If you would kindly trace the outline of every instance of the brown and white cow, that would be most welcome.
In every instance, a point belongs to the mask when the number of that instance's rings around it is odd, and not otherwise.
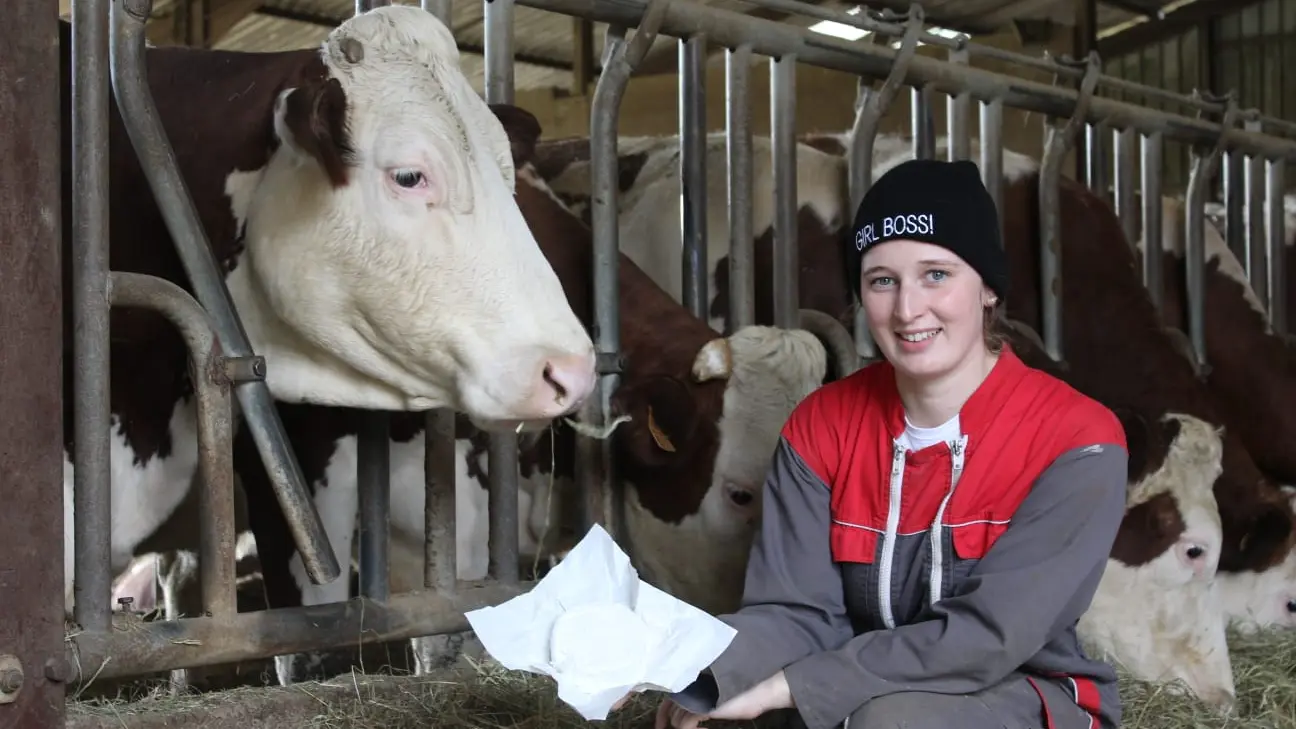
[[[626,366],[612,401],[614,417],[629,416],[612,433],[618,472],[627,487],[627,525],[641,575],[703,608],[717,612],[733,608],[731,602],[715,601],[736,591],[715,592],[716,580],[742,580],[729,566],[743,563],[755,524],[759,489],[780,428],[796,403],[825,380],[828,352],[851,353],[853,346],[846,328],[828,316],[809,314],[803,331],[750,326],[724,339],[678,304],[624,255],[619,268],[621,351]],[[520,108],[493,106],[509,134],[517,163],[516,201],[541,250],[561,282],[572,309],[585,322],[592,322],[592,232],[556,198],[527,165],[541,130],[534,117]],[[279,403],[281,417],[339,558],[349,555],[356,508],[355,474],[357,410],[308,404]],[[235,464],[245,488],[269,605],[279,607],[337,601],[348,597],[348,579],[317,587],[308,583],[287,537],[286,525],[265,483],[267,477],[246,433],[236,437]],[[423,540],[423,415],[398,412],[391,417],[392,534],[410,545]],[[566,423],[558,423],[520,453],[522,477],[542,482],[526,486],[530,492],[547,488],[547,478],[572,479],[577,435]],[[471,478],[482,489],[486,481],[481,434],[462,418],[457,436],[458,493]],[[473,543],[456,565],[460,575],[475,576],[483,567],[484,525],[459,527],[460,545],[467,538]],[[299,680],[318,658],[314,656],[283,656],[277,660],[281,683]],[[690,572],[673,572],[679,558],[660,561],[661,556],[689,555],[693,563]],[[418,549],[399,546],[401,564],[419,564]],[[727,546],[722,551],[712,548],[716,538]]]
[[[1221,423],[1206,392],[1158,322],[1138,278],[1108,281],[1107,268],[1130,270],[1129,247],[1108,250],[1090,242],[1116,231],[1113,241],[1124,243],[1115,220],[1085,188],[1064,183],[1062,191],[1064,244],[1066,260],[1064,287],[1065,349],[1070,366],[1065,379],[1118,411],[1134,412],[1145,426],[1132,435],[1131,492],[1164,496],[1154,501],[1132,503],[1108,572],[1130,571],[1147,587],[1148,598],[1184,612],[1178,624],[1199,631],[1211,644],[1224,645],[1218,599],[1155,588],[1146,573],[1163,569],[1166,582],[1200,593],[1218,565],[1222,568],[1270,567],[1287,554],[1291,531],[1291,512],[1252,487],[1260,479],[1242,446],[1228,436],[1222,450],[1226,473],[1211,465],[1210,453],[1220,453],[1216,430]],[[848,224],[844,145],[821,138],[815,147],[798,146],[799,244],[802,303],[847,319],[853,310],[841,266],[839,239]],[[648,258],[664,247],[672,264],[654,271],[668,282],[678,269],[679,232],[668,206],[679,204],[676,139],[629,140],[622,161],[621,241],[629,247],[654,239],[635,253]],[[1009,314],[1038,328],[1035,195],[1038,164],[1022,155],[1005,154],[1005,227],[1015,275]],[[712,318],[723,318],[727,293],[723,274],[728,236],[724,197],[723,135],[712,135],[709,159],[708,253],[713,293]],[[761,280],[770,270],[771,185],[768,139],[756,138],[753,153],[758,320],[769,311]],[[588,194],[579,143],[566,142],[542,153],[554,186],[575,203]],[[1232,690],[1225,655],[1205,677],[1182,676],[1199,694],[1219,701]],[[875,145],[874,177],[911,155],[908,140],[882,136]],[[1144,661],[1142,674],[1154,679],[1171,671],[1179,656],[1156,648],[1161,669]],[[1208,504],[1212,481],[1215,495],[1226,500],[1218,511]],[[1128,327],[1108,331],[1108,321],[1114,315]],[[1184,428],[1185,417],[1216,426]],[[649,225],[652,231],[635,231],[635,224]],[[1166,631],[1147,631],[1161,638],[1170,638]],[[1090,265],[1072,264],[1079,257]]]
[[[574,410],[595,382],[593,346],[511,197],[514,174],[508,138],[459,69],[457,48],[447,27],[415,7],[383,7],[341,23],[319,49],[255,55],[183,48],[147,48],[148,82],[190,194],[253,348],[267,359],[267,385],[279,400],[410,411],[450,406],[491,427],[552,419]],[[112,566],[121,570],[138,544],[184,499],[197,463],[195,411],[185,350],[174,328],[150,311],[114,309],[110,318]],[[157,276],[189,289],[186,275],[114,103],[110,112],[111,269]],[[71,32],[62,22],[64,287],[71,292]],[[72,306],[65,302],[65,460],[73,449]],[[73,510],[71,461],[64,461],[66,608],[72,609]]]

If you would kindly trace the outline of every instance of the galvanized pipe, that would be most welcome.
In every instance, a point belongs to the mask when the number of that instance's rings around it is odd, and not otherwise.
[[[1272,160],[1267,162],[1266,206],[1268,223],[1266,228],[1267,236],[1269,280],[1267,306],[1273,331],[1280,333],[1287,333],[1287,292],[1289,283],[1287,279],[1287,251],[1285,231],[1285,162]]]
[[[706,194],[707,182],[706,161],[707,135],[706,112],[706,54],[707,40],[704,34],[678,40],[678,120],[680,140],[678,172],[681,188],[680,200],[682,303],[696,317],[704,321],[708,319],[707,203]]]
[[[728,221],[730,238],[729,261],[729,323],[725,333],[729,335],[741,328],[755,324],[755,277],[754,272],[752,139],[749,101],[751,50],[750,45],[726,50],[726,124]]]
[[[1241,261],[1245,261],[1248,255],[1247,251],[1245,217],[1245,186],[1244,163],[1246,154],[1226,150],[1222,159],[1223,170],[1221,175],[1223,183],[1225,213],[1224,218],[1226,242],[1231,252]]]
[[[873,149],[880,121],[893,102],[901,87],[907,66],[915,54],[924,18],[921,6],[912,5],[906,22],[895,62],[880,89],[874,92],[869,81],[863,78],[859,78],[854,119],[850,135],[848,171],[850,204],[849,216],[853,217],[873,180]],[[866,314],[861,305],[854,310],[853,335],[858,355],[866,362],[878,359],[878,350],[867,324]],[[858,272],[850,272],[850,276],[858,276]]]
[[[183,179],[146,82],[144,25],[152,10],[152,0],[117,0],[111,4],[110,60],[113,90],[126,128],[198,300],[212,317],[223,349],[229,357],[252,357],[253,353]],[[263,379],[237,384],[235,390],[244,418],[253,437],[309,578],[316,584],[326,584],[338,578],[341,571],[283,429],[269,390]]]
[[[516,584],[519,579],[518,505],[519,479],[518,439],[516,433],[491,433],[488,445],[488,571],[491,577],[506,584]],[[488,104],[514,104],[513,50],[514,36],[514,0],[484,0],[485,28],[486,100]],[[446,466],[446,475],[453,479],[454,467],[452,463]]]
[[[451,0],[421,0],[420,4],[422,9],[433,14],[444,24],[449,28],[451,17]]]
[[[342,602],[235,613],[225,617],[197,617],[170,621],[138,622],[105,631],[84,631],[69,638],[66,657],[71,669],[71,683],[129,677],[173,668],[194,668],[261,659],[268,655],[282,655],[334,649],[341,645],[365,645],[461,632],[470,629],[463,613],[507,601],[533,587],[535,582],[522,582],[517,585],[470,586],[451,595],[416,591],[397,594],[384,602],[358,597]]]
[[[972,96],[964,91],[948,98],[946,107],[947,113],[948,157],[950,161],[971,160],[971,136],[970,132]],[[960,46],[949,52],[949,62],[966,66],[969,62],[969,53],[967,49],[967,36],[962,35],[958,38]]]
[[[1092,193],[1112,204],[1112,195],[1109,189],[1111,175],[1110,170],[1111,163],[1106,141],[1110,131],[1105,124],[1086,124],[1086,182]]]
[[[72,97],[72,284],[74,436],[73,460],[74,468],[74,619],[85,629],[106,630],[110,624],[112,581],[111,559],[110,368],[108,274],[109,260],[109,176],[108,155],[109,117],[109,0],[74,0],[72,6],[73,72]]]
[[[797,214],[798,209],[797,184],[796,95],[796,56],[791,54],[770,59],[770,100],[774,211],[772,256],[773,326],[790,329],[800,327],[798,243]]]
[[[1115,152],[1115,195],[1116,211],[1127,241],[1132,247],[1136,244],[1139,234],[1137,219],[1138,204],[1136,195],[1135,156],[1137,152],[1138,131],[1126,129],[1113,130],[1113,144]]]
[[[669,0],[650,0],[640,31],[627,43],[624,26],[610,25],[606,36],[603,68],[595,87],[590,118],[591,226],[594,240],[593,286],[594,338],[599,361],[599,377],[593,392],[580,409],[580,421],[601,429],[611,421],[611,396],[619,383],[620,334],[619,283],[620,258],[617,221],[618,167],[616,135],[620,109],[626,86],[635,66],[640,63],[657,35],[657,29],[669,5]],[[600,523],[625,550],[630,546],[621,527],[621,496],[617,487],[610,439],[577,438],[576,481],[583,495],[585,528]]]
[[[911,106],[911,135],[914,159],[935,159],[935,133],[932,92],[929,86],[910,88]]]
[[[1003,146],[1002,139],[1003,105],[999,99],[980,103],[979,123],[981,140],[979,165],[982,175],[982,179],[999,213],[1001,232],[1003,228]]]
[[[1141,137],[1141,194],[1143,206],[1142,218],[1144,247],[1142,264],[1143,270],[1143,282],[1156,308],[1160,311],[1164,304],[1163,254],[1162,241],[1163,235],[1162,202],[1163,141],[1159,133]]]
[[[157,277],[130,272],[114,271],[111,275],[110,294],[112,306],[147,309],[159,313],[175,326],[186,346],[194,383],[197,413],[198,467],[200,490],[199,512],[201,516],[199,529],[202,599],[204,613],[221,620],[236,615],[235,526],[234,486],[230,384],[211,317],[196,300],[175,283]]]
[[[389,596],[390,500],[390,415],[381,411],[367,411],[360,414],[357,435],[357,480],[359,515],[358,532],[359,591],[361,595],[384,602]],[[390,0],[355,0],[355,14],[362,14],[374,8],[390,5]]]
[[[1047,353],[1055,360],[1063,361],[1061,304],[1062,290],[1062,256],[1059,189],[1061,169],[1064,158],[1071,147],[1084,123],[1084,113],[1093,93],[1101,66],[1097,53],[1091,52],[1087,58],[1086,73],[1081,85],[1080,103],[1072,117],[1060,125],[1050,120],[1045,122],[1045,149],[1039,177],[1039,199],[1041,236],[1040,275],[1042,338]]]
[[[1242,258],[1254,293],[1262,302],[1268,298],[1268,273],[1266,265],[1266,237],[1265,192],[1266,178],[1263,158],[1248,156],[1244,160],[1245,181],[1244,187],[1246,233],[1246,252]],[[1243,125],[1246,130],[1260,131],[1260,122],[1256,120],[1246,120]]]
[[[672,5],[662,23],[661,32],[677,38],[704,31],[714,43],[731,47],[750,42],[754,53],[776,57],[794,53],[800,61],[816,66],[874,78],[886,77],[895,62],[897,52],[886,46],[848,41],[790,25],[708,5],[681,3]],[[943,59],[916,56],[905,71],[904,83],[911,86],[931,85],[934,91],[950,94],[966,91],[979,100],[1000,99],[1010,107],[1062,118],[1070,117],[1080,97],[1075,89],[1009,76],[973,66],[957,66]],[[1144,134],[1163,130],[1165,138],[1196,144],[1216,144],[1222,127],[1216,123],[1097,96],[1088,103],[1083,120],[1089,122],[1108,121],[1114,128],[1133,127]],[[647,9],[643,0],[516,0],[520,4],[601,22],[635,26]],[[1260,155],[1296,160],[1296,141],[1234,130],[1228,137],[1229,147]]]
[[[1208,372],[1209,365],[1206,354],[1204,318],[1205,297],[1204,270],[1205,261],[1204,238],[1204,210],[1209,188],[1209,183],[1218,168],[1226,137],[1231,133],[1227,131],[1219,135],[1213,148],[1204,155],[1198,155],[1194,157],[1187,187],[1185,213],[1186,242],[1185,247],[1186,286],[1189,327],[1189,336],[1197,363],[1203,373]],[[1228,131],[1237,121],[1239,113],[1235,103],[1230,99],[1228,110],[1224,113],[1223,128]]]

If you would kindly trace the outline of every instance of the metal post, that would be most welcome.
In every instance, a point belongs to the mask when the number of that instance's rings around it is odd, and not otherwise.
[[[1085,74],[1080,87],[1080,99],[1071,117],[1061,126],[1051,119],[1045,120],[1045,150],[1039,178],[1040,238],[1041,249],[1040,264],[1041,317],[1043,326],[1042,337],[1047,352],[1054,360],[1063,361],[1061,306],[1062,286],[1062,255],[1059,198],[1059,186],[1062,163],[1084,122],[1084,117],[1101,69],[1101,64],[1097,52],[1091,52],[1087,58]]]
[[[358,532],[359,591],[361,595],[381,602],[389,599],[390,497],[390,415],[381,411],[365,411],[360,417],[357,435],[357,480],[359,515]],[[390,5],[390,0],[355,0],[355,14],[362,14],[374,8]]]
[[[730,240],[729,261],[729,322],[725,335],[755,323],[754,286],[754,242],[752,228],[753,223],[752,138],[750,123],[749,92],[751,48],[748,44],[726,50],[726,98],[727,190]]]
[[[1003,146],[1002,139],[1003,103],[1001,99],[995,99],[981,102],[979,118],[981,140],[980,165],[983,183],[986,187],[999,213],[1001,231],[1003,227]]]
[[[1247,154],[1244,158],[1244,184],[1246,244],[1245,253],[1242,257],[1253,291],[1262,302],[1268,298],[1268,273],[1266,265],[1266,223],[1265,208],[1266,200],[1264,158]],[[1247,119],[1243,125],[1246,130],[1258,132],[1262,131],[1260,119]]]
[[[970,131],[972,95],[966,91],[949,97],[947,104],[948,159],[952,161],[969,160],[971,156],[971,142]],[[949,52],[950,63],[965,65],[969,64],[969,53],[967,48],[968,36],[961,35],[956,39],[960,45]]]
[[[425,501],[424,516],[425,537],[424,546],[424,587],[446,596],[453,594],[457,584],[456,517],[455,412],[443,407],[428,413],[425,421],[424,440]],[[421,0],[421,7],[449,27],[451,8],[450,0]]]
[[[1222,160],[1222,177],[1225,213],[1224,214],[1225,236],[1228,247],[1239,260],[1245,261],[1247,256],[1245,216],[1245,184],[1244,166],[1245,154],[1239,151],[1225,150]]]
[[[930,86],[911,87],[911,131],[914,159],[933,159],[935,155],[935,134],[933,104],[933,93]]]
[[[1203,155],[1199,154],[1194,156],[1186,194],[1185,217],[1186,240],[1185,249],[1186,286],[1190,339],[1196,360],[1202,371],[1206,372],[1209,365],[1206,354],[1204,315],[1204,296],[1205,292],[1204,275],[1205,253],[1204,244],[1204,210],[1210,181],[1218,168],[1225,140],[1240,115],[1235,100],[1229,99],[1222,123],[1223,130],[1219,135],[1213,148]]]
[[[910,9],[895,60],[880,89],[873,91],[870,82],[863,78],[859,78],[855,111],[856,115],[851,130],[848,167],[850,206],[849,214],[852,219],[873,180],[873,149],[880,120],[889,109],[900,89],[908,66],[914,57],[923,26],[924,15],[920,5],[914,4]],[[861,306],[856,308],[853,325],[853,334],[857,352],[864,362],[878,359],[878,350],[869,330],[864,310]],[[858,276],[859,272],[849,272],[853,276]]]
[[[112,85],[125,127],[198,301],[211,313],[223,351],[230,357],[255,358],[180,171],[146,82],[144,26],[152,11],[152,0],[114,0],[110,12],[110,61]],[[238,384],[235,390],[243,416],[269,476],[271,484],[308,575],[315,584],[328,584],[341,575],[340,567],[306,487],[301,471],[280,421],[275,404],[263,377]]]
[[[61,491],[63,427],[62,275],[60,269],[60,131],[51,121],[60,118],[60,37],[53,5],[39,0],[17,0],[7,4],[1,37],[5,51],[0,57],[0,223],[0,242],[4,263],[0,267],[0,341],[5,350],[0,360],[0,436],[6,445],[0,452],[0,489],[7,503],[0,511],[0,546],[3,550],[4,619],[0,621],[0,725],[30,727],[62,727],[66,717],[63,603],[63,499]],[[105,10],[103,4],[86,6],[81,0],[72,9],[81,21]],[[83,50],[103,45],[102,25],[80,40]]]
[[[519,579],[518,513],[519,469],[518,439],[516,433],[491,433],[488,446],[488,567],[490,576],[505,584],[516,585]],[[484,0],[485,23],[486,99],[488,104],[513,104],[514,98],[513,51],[514,17],[514,0]]]
[[[682,303],[694,316],[706,321],[708,309],[707,205],[706,196],[707,177],[706,168],[707,127],[706,122],[706,36],[700,34],[678,39],[678,116],[680,147],[678,172],[681,186],[680,206],[682,287]]]
[[[770,59],[770,121],[773,167],[774,227],[772,259],[773,263],[773,325],[782,328],[796,328],[800,326],[797,209],[796,69],[797,59],[793,53]]]
[[[1269,297],[1267,303],[1273,330],[1278,333],[1287,333],[1287,291],[1289,283],[1287,279],[1287,247],[1285,241],[1285,162],[1280,159],[1267,161],[1266,199],[1269,284],[1268,289]]]
[[[85,629],[106,630],[111,622],[111,571],[110,368],[108,276],[109,200],[108,132],[109,128],[108,0],[75,0],[72,9],[72,222],[72,282],[74,437],[74,619]]]
[[[1143,206],[1142,218],[1144,247],[1143,256],[1143,281],[1156,309],[1162,310],[1164,299],[1163,257],[1162,240],[1163,236],[1162,199],[1163,141],[1161,134],[1156,133],[1141,137],[1141,194]]]
[[[670,0],[649,0],[638,30],[628,43],[625,39],[626,27],[612,24],[607,29],[603,67],[595,88],[590,118],[591,191],[591,226],[594,240],[593,297],[595,344],[598,354],[599,377],[593,393],[580,408],[580,420],[597,428],[605,427],[611,420],[611,397],[620,380],[619,281],[620,257],[617,226],[618,168],[616,135],[620,109],[626,86],[635,66],[640,63],[655,38]],[[617,488],[610,439],[577,438],[576,481],[583,495],[585,528],[599,523],[632,555],[631,547],[621,529],[621,497]]]
[[[1131,129],[1115,129],[1113,135],[1115,155],[1115,195],[1116,209],[1127,242],[1132,246],[1136,244],[1139,234],[1137,220],[1137,206],[1135,172],[1134,162],[1137,149],[1138,131]]]
[[[1110,189],[1111,163],[1106,141],[1110,134],[1110,127],[1104,123],[1097,124],[1086,124],[1086,166],[1087,176],[1086,183],[1092,192],[1112,205],[1113,199]]]

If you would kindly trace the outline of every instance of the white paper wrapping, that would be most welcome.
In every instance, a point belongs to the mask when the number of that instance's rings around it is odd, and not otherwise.
[[[685,689],[728,645],[737,632],[718,619],[640,580],[626,555],[602,527],[595,525],[576,547],[530,591],[499,605],[469,612],[465,615],[488,654],[506,668],[552,676],[557,682],[559,699],[571,706],[587,720],[605,720],[613,705],[628,693],[651,689],[673,693]]]

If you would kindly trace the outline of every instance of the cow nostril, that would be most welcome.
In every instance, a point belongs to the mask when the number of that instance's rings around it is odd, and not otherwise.
[[[546,362],[543,371],[543,378],[555,392],[555,403],[563,403],[568,397],[568,392],[565,386],[554,377],[553,362]]]

